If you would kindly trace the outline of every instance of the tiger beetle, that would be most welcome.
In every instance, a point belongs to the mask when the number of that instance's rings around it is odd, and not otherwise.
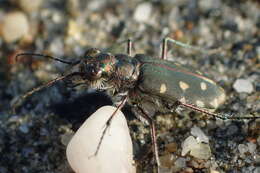
[[[113,54],[101,52],[99,49],[93,48],[87,50],[83,58],[74,62],[70,62],[57,58],[51,56],[31,53],[21,53],[16,57],[29,55],[32,56],[40,56],[58,61],[76,67],[76,71],[69,73],[50,81],[45,84],[33,89],[22,96],[14,103],[13,110],[25,99],[41,89],[49,87],[58,81],[68,80],[73,82],[73,78],[77,77],[81,79],[81,83],[91,88],[98,90],[106,90],[112,98],[114,103],[118,107],[108,120],[97,148],[95,155],[97,154],[102,142],[102,140],[112,119],[116,112],[124,106],[126,102],[133,106],[133,112],[141,118],[146,120],[150,126],[150,131],[154,155],[158,170],[160,166],[159,156],[157,146],[155,124],[153,118],[155,111],[160,112],[168,112],[171,110],[175,110],[177,106],[183,106],[202,113],[222,119],[245,119],[260,118],[260,117],[236,117],[225,114],[219,114],[212,112],[224,103],[226,97],[223,89],[212,80],[206,77],[200,72],[174,62],[166,60],[167,48],[167,43],[171,42],[180,46],[197,50],[203,51],[203,50],[193,46],[188,45],[170,38],[164,38],[162,45],[162,49],[161,58],[154,58],[144,54],[137,54],[132,57],[132,44],[131,40],[127,40],[127,54]]]

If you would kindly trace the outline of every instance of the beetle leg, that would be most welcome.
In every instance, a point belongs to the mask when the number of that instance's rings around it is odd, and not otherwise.
[[[167,38],[164,38],[162,44],[162,50],[161,55],[161,59],[166,60],[167,58]]]
[[[181,105],[196,111],[199,112],[204,113],[208,115],[212,115],[211,116],[224,120],[229,119],[231,119],[227,117],[230,115],[226,114],[220,114],[211,112],[206,110],[202,108],[200,108],[192,104],[182,103],[183,102],[179,102],[178,101],[179,105]]]
[[[120,105],[118,105],[116,109],[111,116],[110,116],[105,125],[105,127],[100,138],[97,148],[94,154],[95,157],[97,155],[102,143],[104,137],[106,132],[110,125],[113,118],[116,114],[118,110],[122,108],[125,104],[127,100],[128,96],[127,98],[127,95],[126,95],[121,102]]]
[[[166,60],[167,58],[167,46],[168,42],[170,42],[184,48],[193,49],[191,50],[198,51],[203,53],[212,54],[217,53],[223,51],[222,48],[208,49],[204,49],[199,47],[193,46],[189,44],[178,41],[169,37],[167,37],[163,39],[162,47],[161,58],[162,59]]]
[[[132,54],[132,43],[131,39],[128,39],[127,42],[127,53],[130,57]]]
[[[82,75],[82,73],[76,72],[68,74],[67,75],[61,76],[52,80],[45,84],[39,86],[35,88],[21,96],[16,100],[15,101],[12,107],[13,114],[14,113],[16,113],[16,109],[22,102],[24,100],[28,97],[35,93],[36,92],[37,92],[45,88],[47,88],[51,86],[57,82],[61,80],[63,80],[69,78],[73,76],[80,75]]]
[[[142,113],[139,115],[141,116],[146,120],[147,120],[148,123],[150,127],[150,131],[152,142],[153,151],[155,158],[157,167],[157,171],[160,172],[159,169],[161,165],[160,162],[158,151],[157,141],[156,134],[156,130],[154,120],[148,115],[144,109],[139,106],[137,106],[139,110],[141,110]]]

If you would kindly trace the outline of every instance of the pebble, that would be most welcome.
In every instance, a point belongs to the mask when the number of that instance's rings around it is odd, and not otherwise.
[[[209,145],[204,143],[198,143],[198,144],[192,147],[190,153],[190,155],[195,157],[199,159],[209,159],[211,156],[211,150]]]
[[[257,139],[257,142],[259,146],[260,144],[260,134]]]
[[[253,85],[250,80],[244,79],[238,79],[234,82],[233,87],[238,93],[246,92],[244,93],[249,93],[249,94],[253,92]]]
[[[2,35],[4,39],[7,43],[10,43],[16,41],[20,39],[29,33],[29,24],[28,20],[26,16],[23,12],[12,12],[5,15],[2,26]]]
[[[189,152],[190,152],[190,155],[199,159],[208,159],[211,155],[211,150],[208,144],[202,143],[197,141],[193,136],[188,136],[190,137],[186,138],[182,145],[182,151],[181,155],[184,156]]]
[[[193,146],[197,145],[197,141],[196,140],[193,136],[188,136],[190,137],[186,138],[182,144],[182,151],[181,155],[184,156],[191,150],[192,146]]]
[[[247,142],[248,149],[251,154],[254,154],[256,151],[256,144],[255,144],[251,142],[249,142],[248,144]]]
[[[244,155],[244,153],[248,152],[248,146],[244,144],[239,144],[238,147],[238,149],[241,155]]]
[[[133,153],[132,142],[126,120],[122,112],[118,110],[111,123],[109,127],[106,132],[101,144],[97,155],[94,155],[101,138],[103,131],[108,119],[115,110],[117,108],[110,106],[104,106],[99,109],[88,118],[78,130],[69,143],[67,147],[67,157],[70,164],[73,170],[78,173],[93,172],[97,172],[101,173],[110,172],[125,172],[132,173],[136,171],[133,164]]]
[[[253,172],[254,173],[260,173],[260,167],[256,167]]]
[[[143,3],[139,5],[138,5],[135,10],[134,15],[134,19],[138,22],[142,23],[143,22],[148,22],[148,21],[150,18],[152,10],[152,5],[149,3]]]
[[[200,0],[199,2],[198,0],[199,6],[203,11],[207,11],[213,9],[217,9],[221,7],[221,1],[219,0]]]
[[[28,0],[19,0],[19,4],[20,6],[24,11],[29,13],[37,11],[41,6],[43,1],[41,0],[32,0],[34,1]]]
[[[175,161],[174,166],[174,168],[177,169],[181,169],[186,167],[186,159],[184,158],[179,158]]]
[[[199,142],[202,142],[209,143],[209,139],[199,127],[195,126],[191,128],[191,134],[196,137],[198,137],[195,139]]]
[[[29,132],[29,128],[27,124],[22,124],[19,126],[19,130],[24,133],[27,134]]]

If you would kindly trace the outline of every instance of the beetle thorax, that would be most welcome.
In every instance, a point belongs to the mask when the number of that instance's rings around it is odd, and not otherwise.
[[[87,52],[86,56],[82,61],[80,65],[80,70],[84,75],[83,77],[91,88],[96,89],[105,90],[109,89],[113,90],[113,93],[132,88],[137,80],[139,75],[139,63],[134,60],[129,61],[129,57],[125,57],[121,55],[114,55],[107,53],[101,53],[94,49],[94,50],[98,52]]]

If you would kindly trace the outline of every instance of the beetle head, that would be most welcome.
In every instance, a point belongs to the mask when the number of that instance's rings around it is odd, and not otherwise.
[[[102,83],[109,80],[114,70],[114,65],[116,62],[116,58],[112,55],[108,53],[101,53],[101,51],[95,48],[90,48],[92,49],[87,50],[84,57],[83,63],[82,63],[80,68],[83,73],[85,74],[84,77],[91,84],[97,87]]]

